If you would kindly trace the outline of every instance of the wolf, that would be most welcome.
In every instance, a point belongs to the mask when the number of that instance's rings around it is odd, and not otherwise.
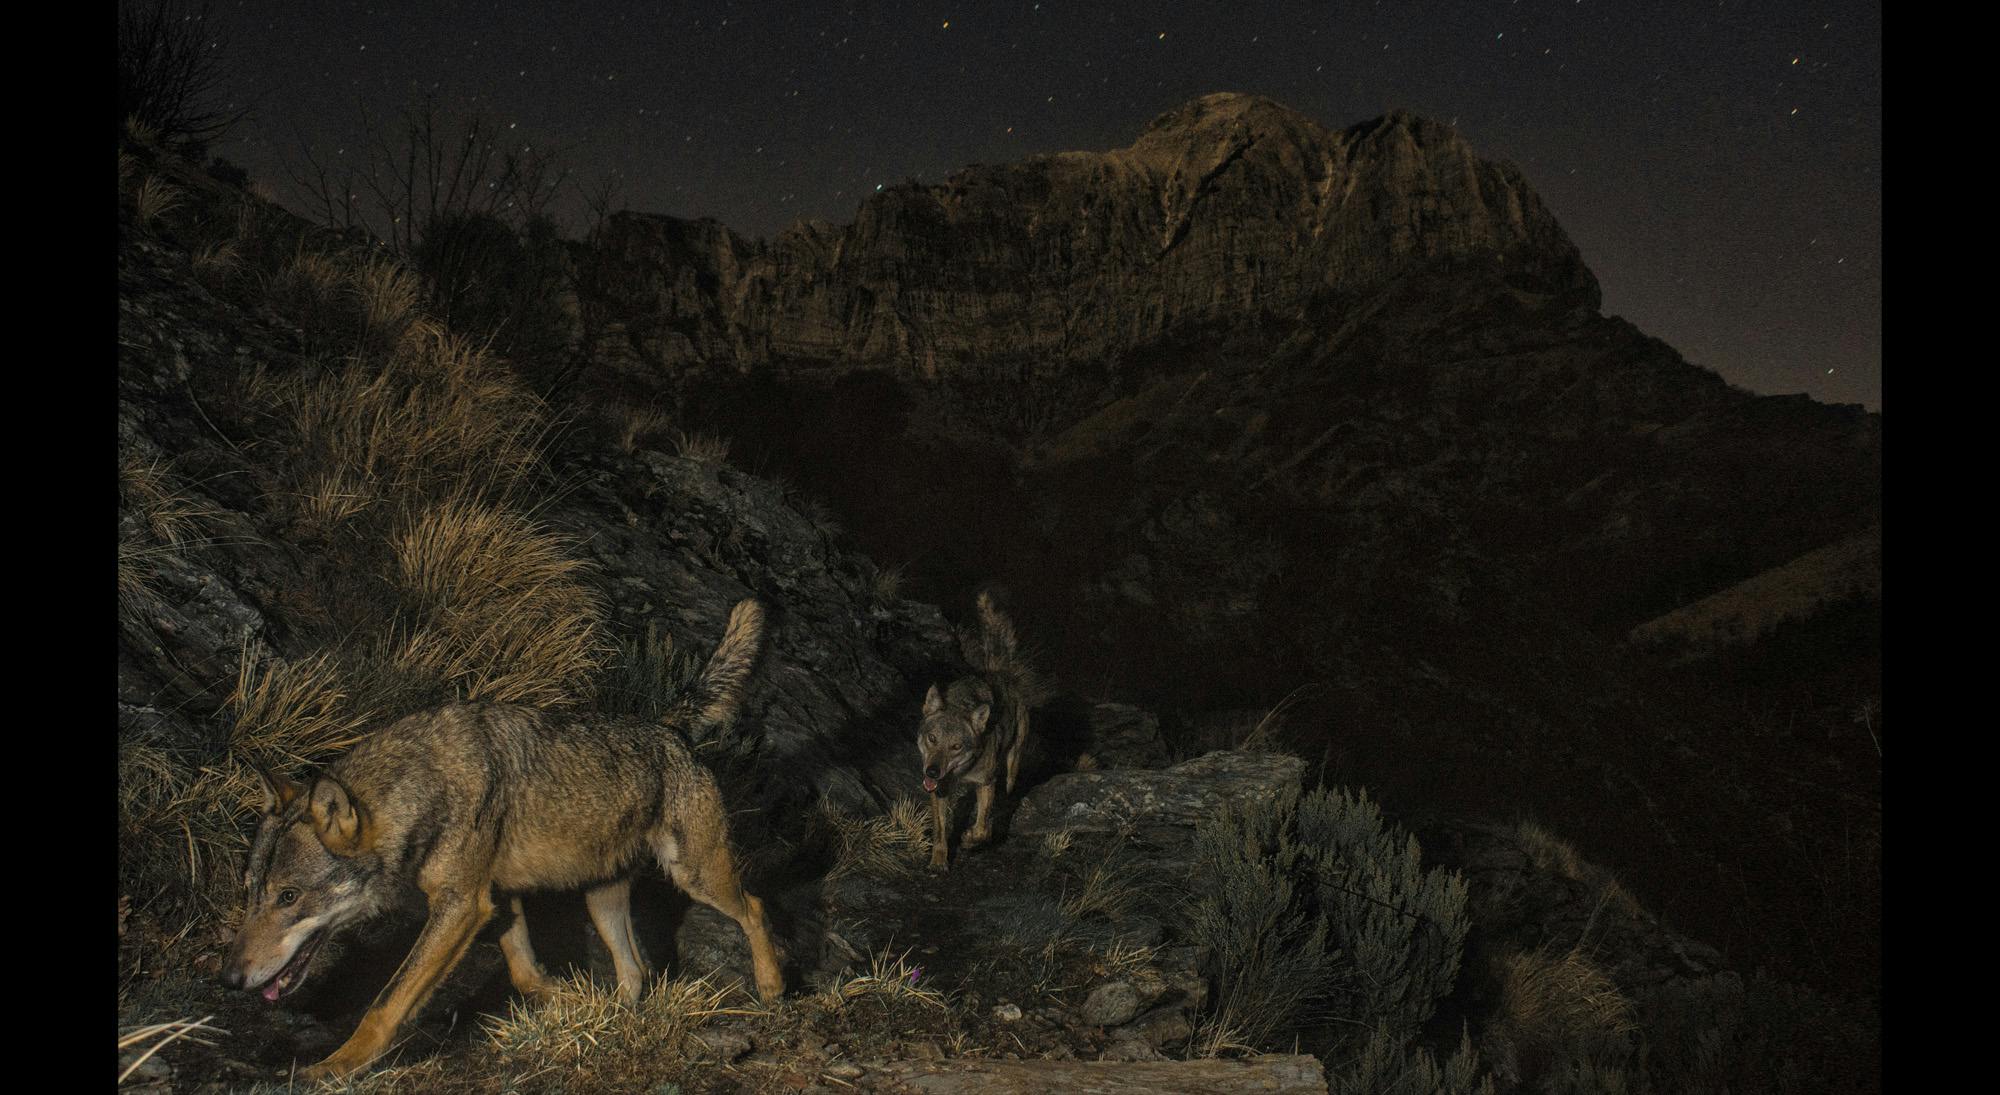
[[[615,961],[619,997],[635,1003],[648,972],[634,936],[629,907],[630,876],[648,857],[662,865],[681,890],[734,919],[749,941],[757,990],[769,1002],[784,992],[779,965],[760,900],[744,890],[730,845],[724,805],[713,775],[695,760],[680,733],[717,731],[735,719],[763,641],[763,609],[753,598],[735,605],[720,645],[686,693],[658,724],[635,718],[550,712],[518,705],[462,702],[405,718],[368,736],[307,783],[261,772],[266,800],[245,873],[246,914],[222,964],[222,983],[275,1001],[300,987],[317,947],[332,934],[385,910],[413,883],[427,897],[428,918],[408,957],[344,1045],[300,1075],[312,1079],[347,1077],[363,1070],[389,1048],[401,1024],[419,1009],[495,912],[496,893],[508,895],[514,919],[500,941],[512,982],[522,994],[540,994],[550,985],[530,946],[520,893],[545,889],[584,889],[589,915]]]
[[[981,845],[991,837],[991,811],[1003,770],[1006,792],[1013,793],[1028,735],[1031,708],[1045,699],[1045,685],[1020,652],[1013,623],[996,607],[990,591],[981,591],[976,602],[977,626],[961,636],[962,651],[976,674],[953,681],[942,691],[933,683],[924,699],[918,737],[924,788],[929,794],[933,833],[931,867],[940,870],[948,868],[948,803],[939,788],[956,778],[975,787],[975,816],[962,845],[966,850]]]

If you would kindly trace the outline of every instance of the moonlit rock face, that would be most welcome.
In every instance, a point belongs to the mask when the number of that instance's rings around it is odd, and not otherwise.
[[[1105,152],[1068,152],[964,169],[937,186],[897,185],[870,197],[849,226],[801,222],[769,243],[745,240],[718,224],[636,214],[612,217],[603,240],[631,266],[611,281],[629,313],[662,319],[645,356],[660,364],[724,364],[740,370],[761,362],[879,367],[928,378],[993,361],[1020,360],[1051,368],[1157,339],[1170,330],[1258,311],[1287,313],[1334,293],[1367,287],[1421,263],[1452,260],[1503,264],[1511,278],[1596,307],[1597,283],[1547,209],[1512,167],[1483,160],[1447,125],[1399,112],[1337,132],[1266,98],[1228,93],[1205,96],[1156,118],[1129,147]]]

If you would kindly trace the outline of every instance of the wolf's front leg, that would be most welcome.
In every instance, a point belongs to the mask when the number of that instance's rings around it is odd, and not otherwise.
[[[947,811],[945,801],[933,790],[930,794],[930,803],[933,822],[931,868],[944,870],[948,865]]]
[[[429,919],[382,1001],[369,1009],[354,1034],[330,1056],[298,1074],[307,1081],[348,1077],[360,1072],[387,1050],[402,1022],[425,1001],[445,975],[456,965],[480,928],[494,912],[490,887],[481,887],[474,896],[432,895]]]
[[[977,785],[974,822],[965,839],[962,846],[966,848],[978,847],[991,838],[991,813],[996,794],[996,788],[993,783]]]

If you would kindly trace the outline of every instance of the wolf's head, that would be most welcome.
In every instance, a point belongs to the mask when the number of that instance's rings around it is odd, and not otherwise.
[[[381,872],[378,858],[370,854],[373,836],[366,812],[337,780],[323,775],[308,787],[279,775],[259,773],[267,800],[245,872],[247,895],[245,917],[223,961],[220,977],[226,987],[251,989],[272,1002],[298,988],[319,945],[335,930],[374,914],[386,904],[377,882]]]
[[[928,690],[923,707],[918,742],[922,760],[923,784],[926,791],[935,792],[942,781],[971,767],[977,762],[991,713],[992,692],[983,681],[968,678],[953,683],[945,695],[934,685]]]

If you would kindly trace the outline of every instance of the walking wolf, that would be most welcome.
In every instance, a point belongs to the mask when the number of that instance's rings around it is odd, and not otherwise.
[[[530,890],[584,888],[590,917],[614,959],[620,997],[636,1002],[647,972],[633,933],[628,899],[632,872],[647,858],[660,863],[684,891],[735,919],[749,940],[758,992],[769,1001],[783,993],[780,971],[759,898],[744,892],[729,844],[726,812],[713,776],[695,760],[680,733],[714,730],[732,721],[740,706],[762,642],[763,612],[753,599],[736,605],[716,653],[663,722],[464,702],[411,716],[375,732],[307,783],[265,774],[266,807],[246,868],[247,910],[220,974],[227,987],[255,990],[272,1002],[300,986],[317,946],[330,934],[388,907],[398,890],[413,882],[428,898],[428,918],[409,956],[346,1043],[302,1075],[320,1078],[352,1075],[373,1062],[461,957],[495,910],[495,891],[510,896],[514,921],[500,941],[513,985],[525,994],[541,992],[548,983],[529,942],[519,894]]]
[[[1012,622],[998,610],[989,591],[980,593],[977,602],[977,627],[961,636],[962,652],[976,674],[955,680],[942,693],[934,683],[925,697],[918,737],[925,791],[929,792],[933,826],[932,867],[942,869],[948,865],[948,803],[939,788],[955,778],[975,786],[975,816],[962,847],[975,848],[991,837],[991,811],[1004,764],[1005,789],[1013,793],[1029,729],[1030,709],[1045,698],[1042,681],[1022,656]]]

